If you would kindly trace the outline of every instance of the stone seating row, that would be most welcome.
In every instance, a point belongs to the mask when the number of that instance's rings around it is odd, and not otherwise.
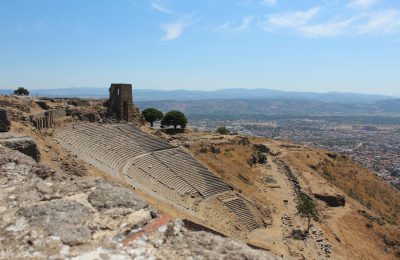
[[[145,150],[148,152],[153,151],[161,150],[171,148],[172,146],[166,142],[162,140],[142,132],[142,131],[133,125],[129,124],[125,124],[127,125],[119,125],[117,128],[125,134],[130,138],[131,138],[137,142],[139,146],[140,146]]]
[[[179,194],[183,195],[187,193],[197,193],[197,190],[187,182],[187,181],[170,169],[153,155],[149,154],[134,160],[132,162],[134,166],[139,168],[159,181],[172,189],[175,189]]]
[[[189,183],[195,187],[203,197],[207,198],[226,191],[233,190],[228,184],[224,183],[221,179],[214,175],[209,172],[205,167],[198,163],[194,158],[190,157],[185,157],[180,156],[185,152],[179,148],[171,150],[165,150],[153,153],[166,165]]]
[[[259,226],[256,221],[254,217],[242,199],[238,197],[239,198],[235,199],[224,202],[231,210],[237,214],[238,218],[246,224],[250,231],[251,231],[260,227]]]
[[[133,165],[131,165],[128,169],[127,173],[124,174],[125,177],[129,178],[133,181],[141,184],[149,190],[163,196],[165,198],[186,208],[188,207],[177,190],[172,189],[139,168],[138,168]]]

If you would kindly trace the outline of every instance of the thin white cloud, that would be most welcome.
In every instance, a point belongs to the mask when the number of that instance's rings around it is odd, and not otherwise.
[[[184,18],[179,20],[175,22],[161,25],[161,29],[166,33],[162,39],[164,41],[169,41],[177,39],[183,34],[184,30],[193,24],[194,22],[190,17],[186,17]]]
[[[168,14],[174,14],[174,11],[171,10],[166,7],[162,4],[161,3],[160,1],[151,1],[150,3],[152,8],[160,12]]]
[[[267,31],[288,30],[294,31],[308,37],[333,37],[346,35],[351,36],[371,34],[395,34],[400,33],[400,10],[394,9],[379,11],[356,11],[347,14],[347,18],[342,16],[339,20],[338,17],[331,19],[324,19],[319,13],[321,8],[315,7],[305,11],[298,11],[282,13],[277,13],[268,15],[265,21],[260,24],[263,29]]]
[[[174,40],[178,38],[182,35],[183,30],[185,27],[183,23],[178,21],[178,22],[166,24],[162,25],[161,27],[164,31],[165,32],[165,36],[163,37],[163,41],[167,41]]]
[[[298,28],[299,32],[306,36],[313,37],[333,37],[341,35],[350,34],[353,32],[352,24],[358,19],[358,17],[354,17],[352,18],[340,21],[332,21],[324,23],[307,25],[302,26]]]
[[[400,11],[392,9],[390,10],[382,11],[370,13],[368,16],[368,20],[366,24],[360,25],[358,27],[358,32],[365,34],[369,33],[376,34],[380,34],[395,33],[400,32]]]
[[[319,7],[315,7],[305,11],[299,11],[283,13],[272,14],[268,16],[266,20],[262,25],[263,29],[268,30],[272,30],[278,27],[282,27],[297,28],[307,23],[319,13],[320,8]]]
[[[348,6],[352,8],[368,8],[378,3],[379,0],[351,0]]]
[[[213,31],[217,31],[236,32],[242,32],[246,31],[250,29],[251,25],[255,18],[254,16],[245,16],[241,19],[240,23],[237,21],[229,21],[217,26],[213,28]]]

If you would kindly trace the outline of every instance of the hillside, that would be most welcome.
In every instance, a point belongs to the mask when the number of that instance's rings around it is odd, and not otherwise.
[[[320,217],[316,224],[321,228],[326,239],[332,244],[333,255],[341,259],[394,259],[399,250],[398,246],[390,247],[391,241],[400,241],[400,231],[398,227],[399,220],[400,192],[382,181],[370,171],[362,167],[345,157],[325,151],[303,147],[292,143],[260,138],[249,138],[250,143],[244,145],[240,137],[220,136],[209,133],[205,135],[200,132],[181,136],[177,135],[172,138],[189,148],[192,153],[227,182],[239,188],[244,194],[260,204],[265,205],[276,215],[273,220],[271,229],[282,229],[284,237],[290,236],[290,232],[285,229],[284,221],[286,216],[300,227],[305,224],[295,213],[292,200],[296,201],[294,192],[287,192],[293,189],[291,184],[283,175],[282,166],[289,165],[291,171],[297,178],[302,189],[309,194],[340,195],[344,196],[346,200],[346,207],[329,207],[325,202],[319,201],[318,205]],[[249,162],[254,151],[254,145],[265,145],[268,151],[268,163],[264,165],[256,165],[250,166]],[[299,249],[297,244],[280,237],[281,246],[287,246],[289,251],[304,255],[308,253],[312,255],[308,248]],[[277,236],[282,235],[273,233]]]
[[[215,258],[230,259],[234,257],[253,259],[279,259],[281,255],[286,259],[396,259],[399,255],[400,245],[399,216],[400,194],[367,170],[341,155],[297,145],[290,142],[235,135],[223,135],[189,129],[182,133],[170,135],[140,124],[139,118],[132,124],[124,124],[106,116],[102,100],[45,100],[49,109],[66,109],[66,113],[57,118],[51,128],[38,129],[27,120],[30,116],[44,113],[44,104],[35,99],[1,97],[1,108],[10,112],[11,132],[0,134],[1,155],[0,169],[3,186],[0,190],[3,222],[0,231],[7,240],[1,240],[2,258],[35,256],[72,257],[93,257],[99,255],[117,255],[124,259],[136,257],[158,257],[162,259],[183,259],[195,255],[202,259],[214,254]],[[303,234],[308,222],[296,214],[299,191],[310,195],[317,206],[318,218],[313,220],[309,235]],[[40,163],[20,153],[2,146],[22,142],[24,148],[28,143],[30,148],[20,150],[35,157]],[[189,186],[185,186],[185,177],[175,181],[166,177],[175,174],[193,178]],[[253,161],[260,153],[266,154],[267,163]],[[165,189],[167,185],[183,192],[178,194],[172,189]],[[199,175],[191,174],[197,168]],[[161,181],[166,185],[156,184]]]

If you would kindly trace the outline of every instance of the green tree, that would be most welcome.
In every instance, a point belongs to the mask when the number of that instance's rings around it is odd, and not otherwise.
[[[258,161],[260,164],[264,164],[267,163],[267,155],[266,153],[258,152]]]
[[[153,127],[153,123],[156,121],[163,119],[163,113],[160,111],[154,108],[148,108],[142,111],[142,115],[143,115],[146,121],[150,123],[151,127]]]
[[[220,127],[218,127],[216,131],[216,132],[221,134],[224,135],[228,135],[230,133],[229,129],[228,129],[224,126]]]
[[[309,232],[311,219],[317,217],[316,206],[314,202],[311,197],[306,194],[302,192],[301,191],[299,198],[298,197],[297,209],[297,213],[301,216],[299,217],[306,218],[308,221],[307,232]]]
[[[162,119],[161,124],[163,126],[174,126],[174,129],[176,129],[178,125],[183,129],[186,127],[187,123],[187,119],[185,115],[181,112],[176,110],[172,110],[165,114],[164,118]]]
[[[14,94],[19,95],[24,95],[28,96],[29,94],[29,92],[26,88],[22,87],[17,88],[19,89],[14,90]]]

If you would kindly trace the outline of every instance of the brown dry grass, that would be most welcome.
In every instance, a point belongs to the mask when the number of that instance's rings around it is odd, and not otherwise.
[[[395,259],[396,250],[387,246],[384,242],[384,236],[395,241],[400,241],[400,230],[398,226],[389,224],[382,226],[373,221],[373,228],[367,228],[368,219],[361,215],[356,211],[366,209],[357,202],[361,202],[393,224],[399,220],[400,193],[370,171],[362,167],[348,158],[338,156],[334,159],[329,157],[326,151],[296,146],[295,148],[282,147],[281,144],[290,145],[287,141],[283,142],[260,138],[249,138],[254,143],[263,143],[273,149],[274,153],[280,153],[298,173],[310,172],[302,178],[303,185],[319,183],[324,179],[355,199],[348,198],[348,206],[336,212],[333,208],[323,223],[320,223],[326,235],[331,237],[333,243],[336,237],[330,230],[333,226],[336,233],[340,235],[341,242],[335,242],[336,254],[344,259]],[[258,167],[251,167],[248,163],[253,152],[252,145],[245,146],[229,142],[222,144],[210,144],[205,140],[191,144],[190,152],[225,181],[242,190],[245,195],[256,201],[267,204],[271,202],[275,203],[269,193],[257,191]],[[220,149],[222,153],[214,154],[209,152],[210,145]],[[385,248],[389,249],[388,253],[383,252]],[[204,148],[209,149],[206,153]]]
[[[302,149],[302,151],[287,151],[287,160],[294,166],[302,170],[318,174],[323,177],[329,182],[338,187],[351,197],[355,199],[368,208],[374,210],[392,224],[400,223],[400,192],[388,184],[383,180],[367,169],[362,167],[348,158],[339,155],[335,158],[330,158],[325,151],[308,149]]]
[[[368,222],[364,217],[359,215],[356,211],[351,211],[338,220],[338,228],[341,234],[342,242],[341,240],[342,247],[346,251],[349,258],[358,259],[396,259],[395,255],[398,251],[394,250],[386,245],[383,240],[383,236],[389,237],[398,241],[400,238],[400,233],[388,225],[383,226],[375,225],[371,228],[365,228]],[[387,248],[388,252],[384,253],[382,249]]]
[[[230,143],[224,144],[212,145],[222,152],[215,154],[201,150],[206,147],[209,151],[210,145],[203,143],[197,143],[190,146],[190,151],[195,157],[206,165],[212,171],[226,182],[236,187],[245,194],[253,193],[255,176],[253,175],[255,170],[246,162],[251,159],[252,150],[251,146],[244,146]]]

